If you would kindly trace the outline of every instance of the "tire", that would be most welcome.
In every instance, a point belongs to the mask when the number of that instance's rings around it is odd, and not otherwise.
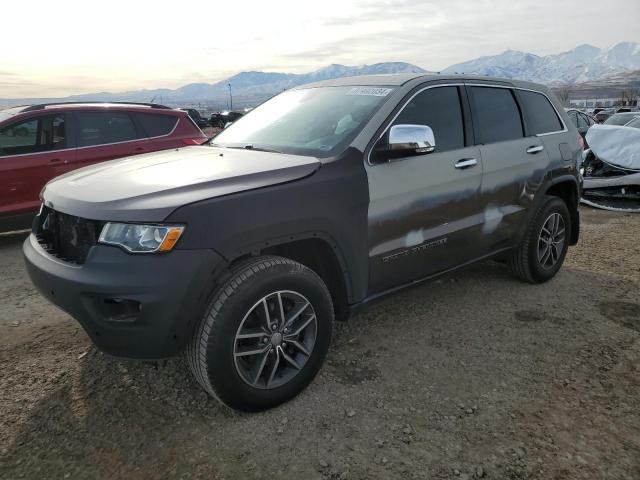
[[[541,205],[531,219],[521,243],[515,248],[510,257],[509,262],[512,273],[519,278],[530,283],[543,283],[554,277],[562,266],[565,258],[571,236],[571,221],[569,211],[564,201],[557,197],[545,196]],[[551,258],[547,257],[545,262],[546,253],[545,246],[548,236],[549,228],[552,224],[548,223],[552,217],[562,224],[558,229],[558,234],[562,230],[562,244],[553,242],[556,247],[549,246]],[[559,235],[553,237],[559,239]]]
[[[259,411],[274,407],[295,397],[312,381],[323,364],[331,340],[334,317],[333,305],[328,289],[319,276],[305,266],[286,258],[271,256],[261,256],[242,263],[232,270],[230,278],[215,292],[208,308],[186,350],[187,361],[196,379],[207,392],[229,407],[244,411]],[[303,326],[297,337],[293,336]],[[285,322],[281,319],[284,311]]]

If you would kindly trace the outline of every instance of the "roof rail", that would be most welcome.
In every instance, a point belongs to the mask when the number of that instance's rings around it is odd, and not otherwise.
[[[164,109],[171,109],[173,108],[164,105],[153,103],[135,102],[113,101],[71,101],[67,102],[56,102],[32,105],[29,106],[21,112],[27,112],[45,109],[47,107],[53,106],[72,105],[103,104],[132,105],[146,106],[151,108]]]

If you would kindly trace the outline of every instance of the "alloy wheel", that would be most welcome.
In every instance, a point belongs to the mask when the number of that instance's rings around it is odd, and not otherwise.
[[[304,296],[297,292],[284,290],[268,294],[255,303],[244,317],[236,333],[234,341],[234,361],[237,372],[243,381],[255,388],[271,389],[284,385],[299,373],[310,358],[315,345],[317,330],[317,319],[313,306]]]
[[[558,213],[552,213],[544,222],[539,235],[538,244],[538,260],[541,266],[545,269],[551,269],[558,263],[563,252],[565,240],[565,224],[562,215]]]

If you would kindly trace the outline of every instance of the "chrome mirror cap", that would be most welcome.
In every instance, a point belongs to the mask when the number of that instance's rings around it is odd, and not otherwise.
[[[434,152],[436,144],[433,131],[429,126],[423,125],[400,124],[392,126],[389,132],[389,150],[394,151],[403,151],[412,152],[416,154],[424,154]]]

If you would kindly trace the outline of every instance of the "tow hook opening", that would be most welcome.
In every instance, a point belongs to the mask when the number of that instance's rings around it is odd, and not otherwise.
[[[142,305],[140,302],[133,300],[118,298],[103,298],[98,308],[106,321],[121,323],[130,323],[135,322],[138,318],[142,309]]]

